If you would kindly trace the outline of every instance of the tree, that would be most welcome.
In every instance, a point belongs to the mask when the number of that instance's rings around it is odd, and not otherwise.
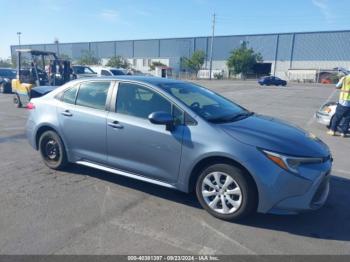
[[[1,59],[0,60],[0,67],[12,67],[12,64],[10,59],[5,60]]]
[[[100,64],[100,59],[95,56],[94,53],[86,50],[83,51],[81,56],[79,60],[78,58],[78,64],[85,65],[93,65]]]
[[[116,56],[109,59],[106,65],[107,66],[111,67],[120,68],[128,69],[130,66],[130,65],[127,60],[120,56]]]
[[[166,65],[159,61],[153,61],[149,67],[150,68],[149,71],[151,71],[155,70],[156,67],[161,66],[166,66]]]
[[[182,57],[181,60],[181,67],[186,70],[189,70],[190,72],[194,72],[196,75],[198,72],[202,67],[204,63],[205,59],[205,53],[201,50],[197,50],[199,51],[195,51],[192,55],[191,58]]]
[[[236,74],[242,74],[244,78],[246,75],[253,67],[257,62],[261,62],[264,60],[263,59],[260,53],[255,53],[255,52],[252,48],[248,48],[247,45],[248,43],[244,41],[239,48],[236,49],[232,51],[230,56],[227,61],[227,65],[230,71]]]
[[[72,59],[69,55],[65,54],[60,54],[59,57],[60,59],[65,60],[71,61]]]

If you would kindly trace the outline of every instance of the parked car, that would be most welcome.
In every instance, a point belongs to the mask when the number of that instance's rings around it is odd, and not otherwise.
[[[337,102],[327,102],[326,104],[322,105],[318,111],[316,113],[316,118],[318,123],[325,125],[328,127],[329,127],[332,119],[335,113],[337,105]]]
[[[97,75],[98,74],[89,67],[90,66],[80,65],[74,65],[72,66],[73,74],[73,78],[76,79],[87,77],[96,77]]]
[[[261,86],[265,85],[270,86],[268,85],[285,86],[287,85],[287,83],[286,81],[274,76],[264,76],[266,77],[261,77],[258,81],[258,82]]]
[[[11,81],[16,78],[16,71],[15,69],[7,68],[0,68],[0,93],[12,93]]]
[[[114,76],[123,75],[127,75],[128,73],[126,69],[115,68],[111,67],[96,66],[92,66],[91,69],[96,72],[98,76]]]
[[[120,76],[116,77],[86,78],[70,82],[39,98],[32,99],[29,106],[30,112],[27,124],[27,137],[33,148],[39,151],[45,164],[52,169],[61,169],[71,162],[186,192],[195,191],[201,206],[214,216],[226,220],[239,219],[256,211],[264,213],[294,214],[300,211],[320,208],[326,201],[329,191],[329,180],[332,163],[332,157],[327,145],[313,135],[290,124],[274,118],[253,113],[233,102],[205,88],[190,82],[151,77]]]
[[[318,123],[319,123],[328,127],[329,128],[334,115],[335,115],[336,109],[338,103],[336,102],[327,102],[326,104],[322,105],[315,115]],[[342,120],[339,125],[340,128],[343,125],[343,121],[345,120]]]

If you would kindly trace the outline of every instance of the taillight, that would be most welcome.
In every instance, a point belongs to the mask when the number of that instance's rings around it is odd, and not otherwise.
[[[35,107],[34,103],[29,102],[27,105],[27,109],[31,110],[34,109],[35,109]]]

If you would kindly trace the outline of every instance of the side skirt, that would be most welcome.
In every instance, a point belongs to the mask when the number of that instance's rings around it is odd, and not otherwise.
[[[148,178],[138,175],[133,174],[128,172],[115,169],[108,167],[103,166],[95,163],[93,163],[86,161],[76,161],[76,164],[84,165],[85,166],[90,167],[104,171],[123,176],[128,177],[142,181],[150,183],[169,188],[176,189],[177,189],[174,185],[170,184],[157,180],[149,178]]]

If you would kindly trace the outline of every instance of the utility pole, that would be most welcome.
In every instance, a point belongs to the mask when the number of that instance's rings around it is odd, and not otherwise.
[[[212,68],[213,52],[213,45],[215,33],[216,14],[214,13],[212,17],[212,35],[211,39],[210,56],[210,62],[209,77],[210,81],[212,78]]]
[[[20,40],[21,36],[22,33],[21,32],[17,32],[18,39],[19,45],[19,49],[21,46],[21,38]]]
[[[54,40],[54,44],[56,44],[56,49],[58,58],[60,56],[59,49],[59,42],[58,38],[55,38]]]

